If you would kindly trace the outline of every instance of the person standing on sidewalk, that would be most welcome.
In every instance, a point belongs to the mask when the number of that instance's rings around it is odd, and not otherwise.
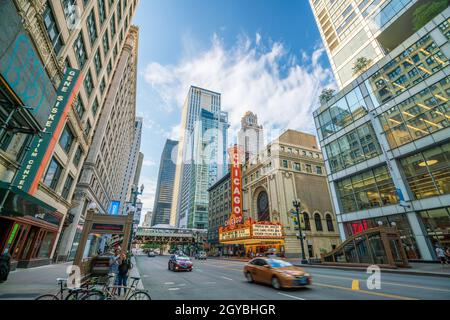
[[[448,264],[445,254],[445,251],[439,246],[437,246],[435,250],[436,252],[436,254],[442,265],[443,264]]]
[[[118,294],[120,297],[121,293],[121,286],[125,287],[127,286],[127,282],[130,270],[132,269],[132,266],[130,258],[124,253],[123,252],[119,260],[118,274],[117,279],[118,277],[118,281],[117,285],[119,286],[118,290]],[[124,287],[124,295],[126,295],[126,290]]]

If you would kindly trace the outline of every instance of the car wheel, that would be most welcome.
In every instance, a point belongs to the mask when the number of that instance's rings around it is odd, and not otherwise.
[[[281,289],[281,284],[278,278],[277,277],[273,277],[271,283],[273,288],[278,290]]]
[[[247,272],[246,274],[246,278],[249,283],[253,283],[254,282],[253,277],[250,272]]]

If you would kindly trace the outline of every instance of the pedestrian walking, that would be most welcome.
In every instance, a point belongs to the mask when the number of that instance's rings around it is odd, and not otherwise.
[[[447,247],[445,253],[445,254],[447,261],[450,261],[450,247]]]
[[[6,282],[10,271],[11,265],[11,256],[9,253],[5,253],[0,256],[0,283]]]
[[[109,272],[110,275],[114,275],[113,281],[112,283],[117,286],[118,284],[119,263],[120,255],[120,251],[117,249],[115,249],[113,256],[110,257],[109,263],[110,267]],[[113,290],[113,294],[115,290],[115,288],[114,287]]]
[[[121,286],[126,287],[129,275],[130,270],[132,269],[132,265],[130,260],[125,253],[122,253],[122,254],[119,260],[118,275],[118,294],[120,297],[121,293]],[[124,295],[126,295],[126,288],[124,288]]]
[[[441,247],[437,246],[435,250],[436,252],[436,254],[442,265],[443,264],[448,264],[446,257],[445,252]]]

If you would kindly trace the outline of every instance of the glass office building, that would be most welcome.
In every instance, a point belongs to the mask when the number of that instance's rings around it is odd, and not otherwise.
[[[417,27],[414,21],[414,15],[417,8],[424,5],[431,4],[433,0],[310,0],[310,4],[325,46],[338,84],[341,89],[351,83],[358,76],[353,72],[353,67],[356,60],[363,57],[376,63],[412,35]]]
[[[150,226],[161,224],[169,224],[170,220],[170,212],[172,204],[174,183],[176,167],[176,159],[174,154],[178,145],[178,141],[167,140],[164,147],[161,157],[156,193],[152,221]]]
[[[221,95],[208,90],[191,86],[183,110],[181,128],[181,135],[178,150],[177,164],[174,187],[174,196],[171,214],[170,224],[175,224],[180,227],[184,227],[200,229],[206,229],[208,225],[208,188],[227,173],[227,132],[229,127],[228,118],[228,113],[221,111]]]
[[[409,260],[436,260],[435,246],[450,247],[450,68],[449,64],[450,50],[450,8],[447,8],[383,57],[313,113],[328,173],[328,180],[336,212],[342,239],[379,225],[394,226],[399,230],[404,248]]]

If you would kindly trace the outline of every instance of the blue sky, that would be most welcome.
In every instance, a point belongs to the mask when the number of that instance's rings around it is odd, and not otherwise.
[[[140,28],[137,115],[145,118],[141,151],[146,155],[140,181],[146,186],[143,197],[144,211],[152,210],[161,154],[166,138],[177,138],[183,100],[187,93],[189,85],[201,86],[222,93],[223,108],[230,113],[231,128],[229,134],[231,140],[239,125],[240,117],[248,110],[256,112],[265,127],[281,130],[289,128],[313,132],[311,113],[317,105],[317,97],[323,87],[335,86],[329,66],[308,0],[141,0],[134,21]]]

